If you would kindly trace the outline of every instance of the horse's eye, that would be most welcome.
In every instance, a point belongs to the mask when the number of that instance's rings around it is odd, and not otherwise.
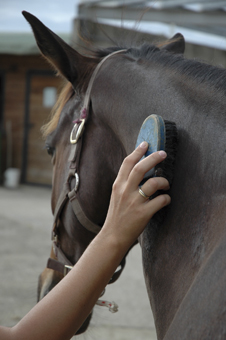
[[[51,145],[46,144],[45,146],[45,150],[46,149],[48,154],[52,156],[53,156],[55,149],[56,148],[49,146]]]

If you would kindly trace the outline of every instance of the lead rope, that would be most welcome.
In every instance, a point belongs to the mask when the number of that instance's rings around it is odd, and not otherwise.
[[[106,307],[110,309],[108,310],[112,313],[116,313],[118,310],[118,306],[114,301],[110,302],[106,300],[102,300],[98,299],[96,303],[96,305]],[[104,295],[105,291],[105,289],[104,289],[101,294],[100,297]]]
[[[118,311],[118,305],[114,302],[113,301],[111,302],[104,300],[97,300],[96,305],[100,306],[104,306],[110,309],[108,310],[112,313],[114,313]]]

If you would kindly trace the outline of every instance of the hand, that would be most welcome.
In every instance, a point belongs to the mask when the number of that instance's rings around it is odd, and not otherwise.
[[[169,195],[165,194],[160,195],[151,200],[146,199],[139,194],[139,184],[142,180],[146,172],[168,157],[164,151],[156,152],[139,162],[141,158],[147,150],[148,146],[147,142],[143,142],[135,151],[125,158],[123,162],[113,186],[112,194],[108,212],[105,224],[103,228],[117,238],[120,243],[129,246],[136,240],[154,214],[159,210],[170,203],[171,200]],[[142,185],[142,190],[147,196],[151,196],[158,190],[169,190],[169,183],[164,177],[156,177],[148,180]]]

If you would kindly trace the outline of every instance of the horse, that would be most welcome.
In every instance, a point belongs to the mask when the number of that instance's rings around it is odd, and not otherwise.
[[[67,44],[32,15],[24,13],[32,28],[38,45],[43,55],[67,82],[65,88],[58,101],[57,109],[49,124],[44,129],[47,150],[52,156],[53,170],[52,211],[56,210],[57,204],[60,211],[55,218],[54,233],[62,253],[74,265],[95,235],[93,231],[85,229],[79,217],[80,213],[96,226],[102,227],[108,208],[112,185],[123,160],[134,148],[140,127],[147,116],[151,114],[157,114],[177,125],[179,140],[174,172],[174,178],[170,191],[172,203],[166,208],[163,219],[160,212],[151,219],[139,239],[141,247],[145,281],[159,340],[206,339],[226,339],[226,295],[225,291],[226,273],[225,267],[226,249],[226,211],[225,207],[226,195],[226,145],[226,70],[220,67],[215,67],[201,61],[185,58],[183,54],[185,46],[184,38],[180,34],[165,43],[155,45],[143,44],[137,47],[119,46],[94,51],[92,55],[83,56]],[[43,297],[64,275],[50,269],[45,269],[39,279],[39,298]],[[76,216],[68,198],[58,203],[66,182],[69,189],[76,187],[76,197],[80,205],[80,212]],[[88,114],[83,108],[87,90],[89,91]],[[79,331],[83,331],[87,328],[91,315]],[[74,142],[77,138],[81,137],[77,151]],[[93,79],[92,75],[103,60],[104,61]],[[71,177],[67,175],[76,164],[76,169]],[[51,258],[56,261],[56,254],[52,247]]]

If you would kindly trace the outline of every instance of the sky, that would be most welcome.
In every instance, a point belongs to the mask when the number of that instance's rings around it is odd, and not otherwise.
[[[70,33],[72,29],[72,19],[76,16],[77,10],[77,6],[80,0],[0,0],[0,32],[31,32],[31,28],[21,13],[24,9],[37,17],[48,27],[55,32]]]

